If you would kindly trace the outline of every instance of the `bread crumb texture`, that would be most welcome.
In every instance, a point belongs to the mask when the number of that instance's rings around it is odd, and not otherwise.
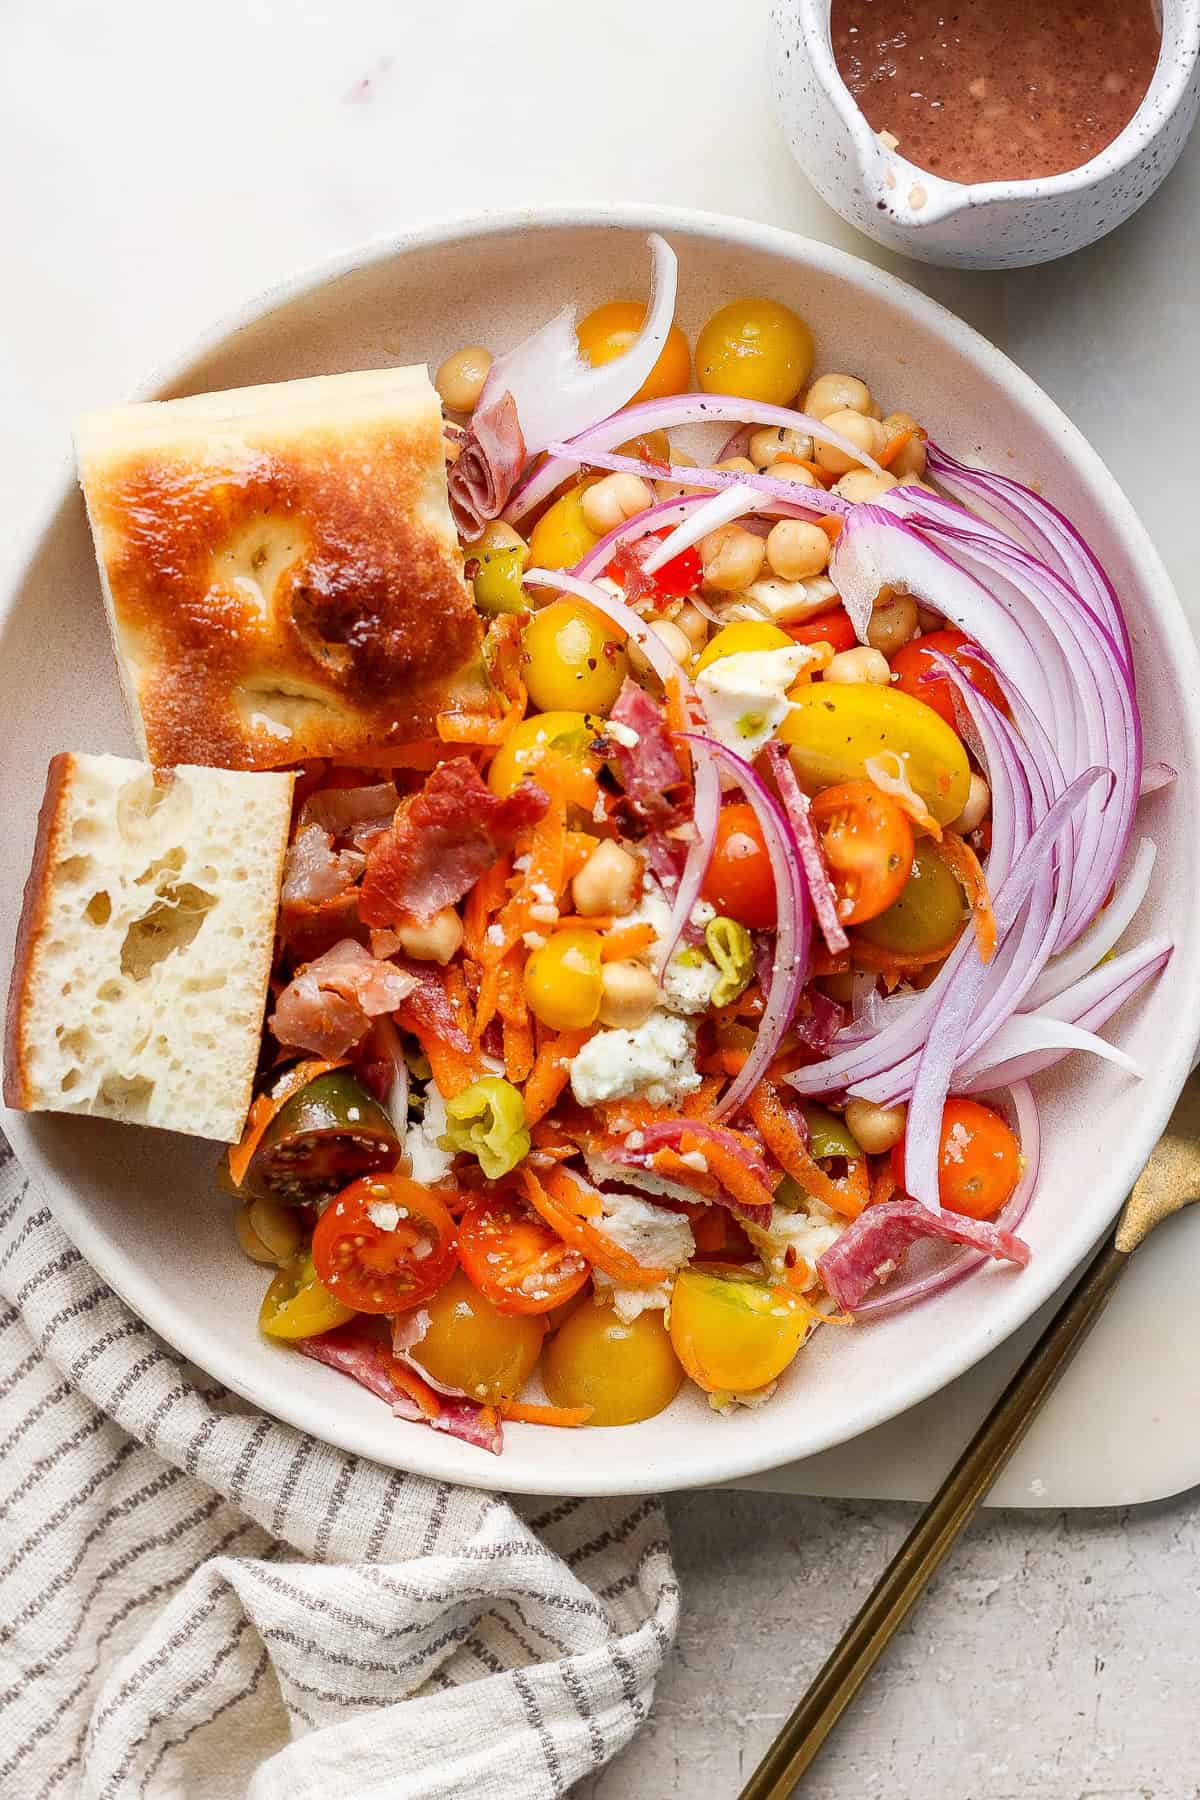
[[[89,1113],[230,1142],[239,1137],[251,1097],[272,956],[279,887],[289,828],[293,779],[290,774],[235,772],[188,766],[158,770],[112,755],[67,755],[53,759],[17,944],[6,1044],[5,1099],[23,1109]]]

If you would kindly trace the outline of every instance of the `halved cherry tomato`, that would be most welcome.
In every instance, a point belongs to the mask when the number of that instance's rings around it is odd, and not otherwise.
[[[362,1312],[388,1314],[412,1309],[437,1291],[448,1280],[459,1260],[455,1221],[437,1194],[403,1175],[392,1173],[365,1177],[351,1184],[325,1209],[313,1233],[312,1258],[321,1281],[340,1300]]]
[[[460,1267],[423,1309],[426,1327],[410,1354],[434,1381],[492,1405],[518,1394],[539,1359],[547,1326],[544,1318],[516,1317],[491,1304]]]
[[[683,598],[693,593],[700,584],[702,575],[702,565],[699,552],[695,547],[686,549],[670,560],[646,579],[652,585],[651,596],[662,601]],[[618,556],[605,570],[606,577],[624,588],[627,583],[626,558]],[[666,539],[676,527],[671,526],[647,535],[661,541]]]
[[[858,641],[854,627],[845,609],[839,606],[786,628],[788,636],[796,643],[805,644],[828,642],[835,652],[841,652],[855,647]]]
[[[914,840],[910,823],[898,806],[869,780],[847,782],[824,790],[812,803],[811,820],[820,837],[837,894],[838,917],[844,925],[857,924],[880,915],[898,898],[906,884],[913,866]]]
[[[977,691],[1003,711],[1007,710],[1000,688],[990,668],[982,661],[978,650],[962,632],[948,628],[922,636],[902,647],[891,659],[894,686],[933,708],[953,729],[957,730],[952,684],[948,678],[934,669],[932,653],[939,652],[957,665]]]
[[[672,1291],[670,1335],[674,1350],[689,1376],[706,1391],[748,1392],[762,1387],[778,1377],[797,1354],[807,1334],[811,1313],[802,1299],[788,1289],[751,1275],[739,1267],[693,1264],[678,1272]]]
[[[939,1167],[939,1195],[944,1208],[975,1219],[989,1219],[1004,1206],[1018,1183],[1021,1170],[1020,1142],[997,1111],[968,1098],[949,1098],[943,1111]],[[905,1144],[903,1139],[892,1151],[891,1171],[901,1189],[904,1183]]]
[[[474,1285],[501,1312],[525,1314],[546,1313],[573,1297],[586,1282],[591,1268],[581,1252],[567,1245],[545,1222],[535,1216],[514,1195],[488,1195],[472,1201],[460,1223],[460,1252],[463,1268]]]
[[[771,929],[777,923],[777,900],[772,868],[760,825],[752,808],[743,802],[722,806],[718,821],[714,851],[702,888],[703,897],[723,913],[752,928]]]
[[[319,1335],[344,1323],[354,1316],[354,1307],[345,1304],[325,1286],[318,1276],[311,1256],[307,1250],[302,1250],[274,1276],[263,1299],[259,1316],[259,1327],[266,1335],[283,1340],[292,1340]]]

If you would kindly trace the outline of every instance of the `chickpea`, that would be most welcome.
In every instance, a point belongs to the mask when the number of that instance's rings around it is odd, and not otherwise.
[[[766,540],[766,557],[773,573],[784,581],[798,581],[821,574],[827,565],[831,547],[827,534],[818,526],[803,520],[783,519],[773,526]]]
[[[700,652],[705,646],[708,639],[709,621],[699,609],[690,602],[685,601],[673,619],[676,628],[681,631],[688,640],[693,652]]]
[[[615,841],[605,840],[598,845],[573,879],[572,896],[576,912],[581,916],[622,915],[632,908],[640,882],[639,862]]]
[[[783,457],[801,460],[812,460],[814,442],[810,436],[787,427],[765,427],[753,433],[749,442],[748,453],[751,461],[758,469],[766,469]]]
[[[876,457],[885,443],[881,424],[852,409],[839,409],[828,414],[823,422],[831,429],[838,432],[853,444],[865,455]],[[814,457],[821,468],[839,476],[856,466],[856,460],[834,446],[826,443],[817,443]]]
[[[687,634],[675,623],[668,619],[656,619],[649,622],[649,630],[662,641],[676,662],[683,666],[689,661],[693,653],[693,646]],[[629,665],[634,672],[644,677],[653,673],[651,664],[640,646],[631,638],[627,641],[626,652]]]
[[[802,486],[814,487],[819,485],[816,476],[802,462],[789,458],[782,458],[770,466],[768,472],[772,478],[789,481]]]
[[[436,373],[435,385],[445,407],[459,413],[471,413],[477,404],[493,361],[491,354],[483,346],[471,345],[457,351],[442,362]]]
[[[972,772],[970,779],[967,799],[960,814],[951,824],[950,829],[961,836],[965,836],[977,829],[983,822],[989,812],[991,796],[989,784],[981,775]]]
[[[915,487],[919,488],[928,493],[937,494],[938,490],[932,484],[918,476],[910,474],[905,474],[900,477],[900,485]]]
[[[654,976],[648,968],[636,961],[615,961],[603,965],[599,1023],[604,1026],[633,1030],[645,1021],[657,1003],[658,987]]]
[[[648,483],[636,475],[615,473],[607,476],[584,490],[581,499],[582,516],[587,528],[600,537],[620,526],[624,521],[654,505],[654,496]]]
[[[887,660],[880,651],[868,646],[858,646],[853,649],[837,653],[822,673],[824,681],[847,685],[867,683],[886,685],[890,683],[891,673]]]
[[[885,587],[876,599],[867,631],[868,644],[889,658],[911,640],[917,629],[917,604],[911,595],[896,593]]]
[[[923,477],[926,466],[926,446],[924,438],[918,435],[910,439],[895,455],[890,465],[891,470],[902,482],[906,476]],[[882,422],[883,429],[889,441],[904,430],[919,430],[918,423],[911,415],[903,412],[894,412],[887,415]]]
[[[904,1136],[906,1124],[906,1106],[902,1103],[884,1107],[863,1099],[849,1099],[845,1107],[845,1122],[862,1149],[869,1155],[883,1154],[896,1146]]]
[[[701,490],[678,483],[668,479],[659,479],[653,483],[658,501],[665,501],[685,497]],[[672,466],[697,467],[696,458],[685,451],[672,448],[667,459]]]
[[[852,469],[838,480],[835,491],[844,498],[854,503],[871,501],[898,485],[897,478],[889,472],[878,474],[868,469]]]
[[[869,415],[872,403],[871,394],[866,384],[856,377],[842,373],[831,373],[819,377],[809,389],[803,409],[811,417],[824,421],[838,411],[849,410],[862,415]]]
[[[435,961],[444,966],[449,963],[463,942],[463,924],[454,907],[444,907],[425,923],[414,921],[397,925],[395,931],[402,950],[413,959]]]
[[[235,1215],[235,1231],[241,1248],[253,1261],[280,1266],[286,1263],[299,1247],[301,1232],[295,1210],[271,1199],[257,1198],[240,1206]]]
[[[746,457],[732,457],[716,463],[712,466],[718,469],[729,472],[746,473],[758,473],[756,465]]]
[[[699,546],[705,585],[723,592],[741,592],[755,581],[760,573],[765,559],[765,544],[763,539],[734,523],[717,529],[702,539]]]

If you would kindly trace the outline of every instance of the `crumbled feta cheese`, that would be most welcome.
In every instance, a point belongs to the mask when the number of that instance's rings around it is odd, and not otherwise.
[[[770,1274],[781,1279],[787,1267],[787,1253],[789,1249],[812,1268],[846,1228],[846,1223],[820,1202],[809,1197],[803,1210],[794,1211],[777,1204],[773,1206],[769,1227],[759,1227],[745,1222],[745,1228],[762,1256]]]
[[[680,1153],[679,1161],[689,1168],[700,1173],[708,1173],[708,1165],[706,1157],[699,1151],[694,1150]]]
[[[396,1228],[402,1215],[402,1209],[394,1203],[373,1201],[367,1207],[368,1218],[382,1231],[393,1232]]]
[[[673,955],[662,976],[663,1004],[673,1012],[688,1015],[698,1014],[708,1010],[713,990],[719,978],[718,966],[697,947],[682,945]]]
[[[529,853],[524,853],[514,859],[513,866],[514,872],[523,873],[530,867],[531,857]]]
[[[557,913],[556,898],[555,893],[545,882],[537,881],[531,884],[530,892],[533,900],[541,907],[554,907]]]
[[[497,923],[493,923],[486,929],[485,938],[487,943],[494,946],[498,946],[504,943],[505,935],[503,927]]]
[[[406,1135],[405,1146],[410,1158],[412,1179],[422,1184],[435,1185],[445,1177],[451,1167],[454,1153],[443,1149],[439,1141],[447,1130],[448,1122],[445,1102],[432,1079],[426,1086],[424,1112],[419,1127],[411,1127]]]
[[[694,1253],[695,1243],[690,1224],[683,1215],[657,1207],[626,1193],[606,1193],[603,1197],[603,1216],[593,1221],[594,1226],[646,1267],[674,1269],[684,1265]]]
[[[717,909],[706,900],[698,899],[692,909],[690,919],[692,926],[703,931],[718,915]]]
[[[607,1100],[642,1095],[654,1105],[671,1105],[699,1087],[702,1079],[694,1067],[694,1030],[682,1019],[660,1007],[635,1029],[608,1029],[597,1032],[577,1053],[571,1065],[571,1085],[576,1101],[583,1106],[593,1106]]]
[[[808,663],[819,659],[809,646],[797,645],[787,648],[741,652],[716,659],[696,677],[695,686],[714,737],[749,760],[757,756],[789,712],[788,691]]]
[[[539,949],[544,946],[547,940],[543,934],[531,930],[523,933],[522,940],[525,947],[531,950]]]
[[[529,916],[539,922],[553,924],[559,916],[559,908],[552,903],[538,903],[529,907]]]
[[[649,1288],[633,1288],[614,1282],[600,1270],[593,1268],[592,1277],[596,1304],[611,1304],[622,1323],[630,1324],[646,1310],[666,1310],[670,1305],[672,1285],[668,1280]]]
[[[723,1390],[713,1391],[708,1397],[710,1408],[724,1416],[731,1416],[738,1408],[757,1409],[765,1405],[773,1396],[778,1386],[777,1379],[757,1389],[737,1393]]]
[[[635,748],[641,740],[638,732],[618,721],[610,719],[604,725],[604,735],[620,746],[629,749]]]

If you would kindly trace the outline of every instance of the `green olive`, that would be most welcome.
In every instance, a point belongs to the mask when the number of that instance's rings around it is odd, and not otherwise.
[[[474,598],[479,609],[486,614],[519,613],[528,610],[529,603],[523,590],[523,574],[530,560],[528,547],[516,532],[500,521],[493,521],[486,528],[473,553],[478,566],[473,581]]]
[[[957,880],[932,843],[922,840],[916,846],[911,877],[897,900],[881,914],[858,928],[858,934],[883,950],[900,955],[922,954],[950,946],[965,917],[965,898]]]
[[[809,1132],[811,1156],[817,1160],[834,1157],[842,1157],[853,1160],[860,1158],[862,1154],[859,1144],[842,1117],[816,1104],[805,1104],[804,1110]]]

